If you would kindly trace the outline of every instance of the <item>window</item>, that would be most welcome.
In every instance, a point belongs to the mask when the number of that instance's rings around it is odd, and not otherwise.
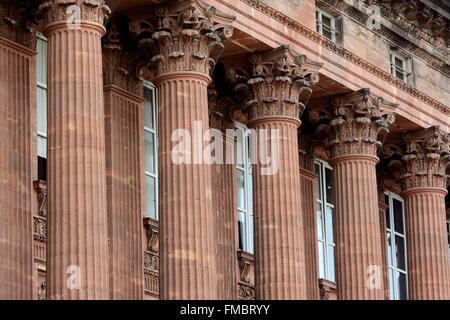
[[[158,213],[158,186],[157,141],[156,97],[155,88],[146,82],[144,89],[144,122],[145,156],[145,170],[146,192],[146,216],[155,220],[159,220]]]
[[[389,280],[390,300],[407,300],[407,269],[406,246],[405,228],[404,209],[404,203],[402,198],[388,191],[385,195],[385,203],[389,206],[386,210],[387,242],[387,255]]]
[[[236,150],[236,167],[237,199],[238,217],[239,239],[239,249],[246,252],[253,253],[254,251],[253,213],[253,189],[252,166],[250,159],[250,132],[244,124],[236,123],[236,130],[237,139]]]
[[[448,255],[450,260],[450,219],[448,220],[447,221],[447,226],[448,242]]]
[[[317,175],[316,193],[317,211],[317,224],[318,246],[319,268],[319,278],[335,282],[335,249],[334,230],[333,226],[334,220],[334,201],[333,178],[333,174],[331,166],[327,163],[319,160],[315,164],[315,171]]]
[[[334,42],[336,42],[337,31],[336,28],[336,18],[331,15],[317,8],[316,13],[316,24],[317,32],[323,36]]]
[[[404,57],[395,52],[391,52],[390,56],[391,58],[391,74],[400,79],[403,81],[407,82],[408,78],[407,61]]]
[[[36,48],[37,54],[37,127],[37,144],[38,166],[38,179],[46,181],[46,169],[47,147],[47,41],[45,37],[39,34],[38,36]]]

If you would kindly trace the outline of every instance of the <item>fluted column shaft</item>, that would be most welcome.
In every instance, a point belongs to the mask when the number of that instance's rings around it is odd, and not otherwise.
[[[331,147],[335,193],[335,216],[336,258],[335,262],[337,279],[337,295],[339,300],[384,300],[383,261],[383,252],[382,247],[376,168],[378,161],[377,152],[382,145],[389,131],[390,124],[394,122],[395,117],[393,112],[397,106],[373,95],[369,89],[362,89],[358,91],[339,96],[335,96],[330,99],[332,117],[330,123],[330,134],[328,143]]]
[[[404,191],[403,194],[406,205],[406,227],[408,244],[407,248],[408,266],[408,271],[409,299],[418,300],[435,300],[442,299],[446,300],[450,299],[449,258],[447,252],[447,234],[445,222],[446,217],[445,208],[445,196],[447,192],[445,189],[428,187],[430,188],[412,188]]]
[[[193,135],[196,120],[200,125],[201,134],[209,129],[207,87],[210,81],[209,77],[202,73],[181,71],[163,74],[156,79],[159,96],[158,119],[160,190],[159,194],[161,235],[160,276],[160,299],[217,299],[217,293],[216,254],[215,249],[214,217],[212,205],[212,192],[211,165],[202,163],[203,155],[194,152],[193,146],[184,150],[193,163],[189,164],[184,163],[178,164],[172,160],[172,149],[175,145],[171,140],[173,132],[178,129],[186,129],[188,133]],[[208,142],[202,141],[200,146],[202,151]],[[192,135],[192,146],[196,138]]]
[[[144,114],[143,99],[111,84],[105,87],[105,122],[106,154],[106,177],[108,221],[109,255],[110,299],[126,299],[139,300],[143,298],[143,258],[142,235],[142,223],[143,211],[141,202],[142,196],[141,179],[144,174],[142,158],[144,141],[143,132],[144,125],[143,120]]]
[[[2,139],[0,146],[0,216],[0,299],[32,299],[32,277],[33,273],[32,268],[33,259],[32,250],[32,229],[33,191],[33,184],[32,165],[35,165],[36,145],[33,141],[33,133],[36,129],[35,121],[36,111],[36,91],[35,87],[36,75],[36,60],[34,51],[4,38],[0,36],[0,135]]]
[[[374,156],[364,155],[353,155],[349,156],[340,156],[333,159],[333,169],[336,199],[336,259],[338,299],[343,300],[364,300],[383,299],[384,295],[382,283],[382,270],[383,262],[382,255],[376,174],[375,166],[379,159]]]
[[[105,144],[103,94],[101,38],[105,31],[99,23],[83,21],[77,28],[69,28],[65,22],[52,23],[46,29],[45,33],[48,39],[49,64],[48,75],[49,80],[48,89],[48,221],[48,299],[105,299],[109,298],[108,277],[107,229],[105,171]]]
[[[307,300],[319,300],[319,289],[318,282],[319,278],[318,274],[317,253],[317,229],[316,196],[315,192],[316,188],[316,181],[317,177],[314,173],[304,169],[300,169],[300,192],[302,207],[304,213],[303,217],[304,221],[304,228],[303,235],[304,233],[305,253],[304,251],[305,260],[307,291]]]
[[[278,158],[279,170],[273,175],[261,175],[261,163],[254,164],[254,203],[255,235],[255,254],[256,298],[266,300],[306,299],[305,256],[303,232],[302,207],[300,194],[301,190],[300,186],[297,129],[301,123],[294,118],[280,116],[256,120],[248,125],[259,133],[259,130],[266,130],[267,140],[267,150],[273,150],[272,145],[279,149]]]

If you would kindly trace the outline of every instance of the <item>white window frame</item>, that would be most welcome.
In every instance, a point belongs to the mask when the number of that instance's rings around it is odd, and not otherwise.
[[[144,97],[145,95],[145,90],[150,90],[152,94],[153,106],[152,115],[154,123],[154,128],[150,128],[146,126],[144,121],[144,140],[145,138],[145,134],[149,133],[153,136],[154,140],[153,153],[154,151],[154,162],[155,172],[148,171],[145,165],[145,154],[146,156],[145,143],[144,146],[144,164],[145,178],[150,177],[154,179],[155,183],[155,216],[151,216],[149,213],[149,209],[146,205],[145,216],[155,220],[159,220],[159,204],[158,200],[159,194],[158,185],[159,187],[158,170],[158,139],[157,132],[158,128],[157,113],[157,94],[156,87],[150,82],[144,80]],[[146,199],[145,203],[147,204],[147,194],[145,190]],[[144,108],[144,116],[145,114],[145,106]]]
[[[319,277],[336,283],[336,271],[335,266],[336,248],[335,239],[328,239],[327,218],[326,211],[329,207],[332,211],[333,221],[335,214],[335,205],[331,203],[332,199],[327,199],[326,180],[326,169],[333,171],[332,165],[320,159],[316,159],[314,164],[319,166],[320,170],[316,183],[318,184],[317,188],[320,194],[316,194],[316,205],[320,207],[321,220],[318,216],[319,212],[317,209],[316,214],[317,224],[322,220],[322,226],[323,238],[319,238],[319,225],[317,225],[318,252],[317,251],[319,267]],[[334,259],[332,264],[328,252],[328,247],[330,246],[334,248]],[[323,256],[323,262],[319,249],[320,244],[322,244],[324,249]],[[331,222],[333,237],[335,234],[334,225],[334,221]],[[333,273],[334,277],[331,277]],[[333,190],[334,186],[332,186]]]
[[[47,79],[47,83],[40,82],[38,77],[39,63],[40,59],[38,57],[36,67],[37,70],[36,75],[36,80],[37,88],[45,91],[47,96],[48,92],[48,79],[46,74],[45,78]],[[45,145],[47,145],[47,130],[43,131],[40,131],[38,122],[37,122],[36,130],[37,134],[37,140],[43,140],[45,141]],[[39,42],[43,42],[47,45],[48,41],[46,37],[40,33],[38,33],[37,36],[37,42],[36,49],[38,56],[39,54],[38,48]],[[38,121],[39,117],[39,109],[40,109],[37,105],[36,111],[37,121]],[[45,109],[47,115],[47,102],[46,100]],[[47,158],[47,151],[45,151],[45,157],[42,158]],[[39,103],[39,101],[36,102]]]
[[[391,270],[395,276],[397,272],[404,274],[406,279],[406,290],[405,295],[408,300],[409,285],[408,280],[408,268],[407,245],[406,231],[405,214],[405,203],[403,198],[396,194],[387,190],[384,195],[388,196],[389,203],[385,204],[389,206],[389,219],[390,225],[388,225],[386,220],[386,249],[387,255],[389,254],[389,247],[388,243],[387,232],[391,232],[391,237],[393,252],[391,259],[392,259],[392,266],[389,265],[389,255],[387,257],[388,267],[388,274],[390,275]],[[403,235],[395,230],[395,225],[393,205],[393,199],[400,201],[402,205]],[[405,270],[399,269],[397,263],[397,257],[395,253],[396,243],[396,236],[403,238],[404,242],[404,248]],[[389,276],[388,279],[389,288],[390,292],[390,300],[400,300],[397,282]],[[395,292],[391,292],[391,288],[393,288]]]
[[[325,37],[323,30],[324,28],[323,22],[323,18],[324,16],[330,19],[331,23],[331,29],[329,30],[331,34],[331,38],[330,40],[335,43],[336,43],[337,36],[336,23],[336,17],[322,10],[317,8],[316,11],[316,31],[320,34]],[[329,29],[329,26],[325,26],[326,29]]]
[[[236,178],[240,171],[244,176],[244,208],[239,207],[239,195],[236,194],[238,220],[242,225],[243,237],[239,233],[242,243],[242,251],[254,254],[254,228],[253,205],[253,180],[252,165],[249,157],[250,153],[249,137],[250,131],[244,124],[236,122],[236,135],[240,129],[244,134],[244,140],[242,144],[242,153],[240,156],[236,151],[236,157],[238,160],[236,163]],[[236,190],[238,191],[238,186],[236,185]],[[236,150],[238,151],[237,144],[236,145]],[[236,183],[238,183],[237,178],[236,179]]]
[[[397,78],[405,82],[407,82],[408,76],[407,63],[407,59],[403,56],[394,51],[391,50],[390,55],[391,74]],[[402,68],[399,69],[396,65],[395,62],[396,58],[402,62]],[[401,72],[403,76],[403,78],[398,78],[397,75],[397,71]]]

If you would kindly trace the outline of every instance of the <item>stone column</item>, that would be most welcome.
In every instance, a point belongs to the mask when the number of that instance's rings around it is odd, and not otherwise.
[[[384,299],[383,276],[383,256],[378,202],[376,170],[375,166],[379,160],[377,156],[377,150],[381,146],[381,142],[388,131],[389,124],[393,122],[394,115],[386,112],[394,108],[383,103],[382,99],[373,96],[367,88],[357,92],[332,98],[332,119],[330,123],[331,134],[330,141],[336,197],[336,228],[336,262],[338,299],[345,300],[367,300]]]
[[[35,135],[36,129],[36,66],[35,35],[28,29],[29,25],[25,17],[27,12],[23,8],[19,8],[14,1],[1,1],[0,6],[0,134],[2,140],[0,144],[0,289],[0,299],[20,300],[25,299],[30,301],[33,297],[33,286],[32,219],[32,212],[37,209],[33,205],[34,201],[33,181],[36,176],[37,163]]]
[[[145,193],[140,181],[144,175],[144,115],[143,84],[136,75],[137,57],[132,53],[123,53],[118,42],[118,35],[114,25],[112,25],[103,48],[103,63],[105,112],[106,181],[109,247],[109,281],[110,299],[125,300],[123,299],[139,300],[143,299],[143,260],[142,233],[144,209],[141,202]]]
[[[214,224],[215,219],[212,205],[213,197],[211,177],[211,165],[203,161],[203,151],[209,142],[202,139],[202,134],[209,129],[207,87],[211,80],[209,75],[215,63],[218,54],[222,52],[224,41],[232,35],[232,27],[223,27],[231,22],[217,13],[214,7],[200,7],[196,1],[180,1],[156,9],[157,25],[151,39],[143,38],[139,43],[150,52],[159,98],[158,113],[159,165],[160,235],[161,239],[160,258],[160,299],[218,299],[215,242],[217,241]],[[215,18],[222,20],[222,26],[215,26]]]
[[[236,169],[233,155],[228,152],[231,149],[234,155],[234,144],[235,138],[233,134],[229,135],[228,129],[234,132],[234,122],[229,116],[233,103],[231,99],[219,96],[212,87],[208,88],[209,120],[210,126],[213,130],[212,144],[223,147],[223,157],[220,157],[219,151],[216,155],[219,163],[214,163],[211,168],[212,172],[212,189],[214,195],[225,195],[212,202],[215,219],[217,255],[218,298],[221,300],[236,300],[238,293],[238,280],[237,273],[235,268],[238,249],[236,245],[237,241],[236,233],[238,224],[235,192],[236,180]],[[231,157],[232,163],[226,161],[226,156]]]
[[[316,200],[316,192],[317,176],[314,172],[314,160],[310,154],[310,148],[305,149],[307,150],[301,149],[299,154],[300,162],[300,193],[303,211],[304,225],[303,235],[304,233],[305,253],[306,269],[307,299],[310,300],[319,300],[319,286],[318,265],[317,258],[318,254],[317,225]],[[299,136],[300,141],[307,138]]]
[[[300,125],[300,116],[304,110],[306,102],[312,92],[311,88],[317,79],[317,74],[308,72],[309,66],[304,56],[299,56],[284,46],[264,53],[250,56],[250,67],[247,83],[239,83],[234,87],[238,97],[245,96],[250,120],[248,126],[254,130],[258,141],[257,151],[260,155],[254,162],[254,193],[256,298],[266,300],[307,299],[305,250],[303,234],[304,230],[303,209],[301,204],[297,129]],[[236,77],[235,73],[229,72],[228,77],[238,79],[246,76]]]
[[[448,135],[443,133],[436,126],[432,128],[404,134],[403,139],[405,144],[404,153],[402,157],[403,169],[402,179],[403,183],[403,194],[406,204],[406,222],[409,299],[418,300],[450,300],[450,284],[448,248],[447,239],[445,203],[447,177],[446,171],[450,162],[450,140]]]
[[[48,253],[47,294],[49,299],[109,299],[107,229],[105,170],[105,144],[101,38],[104,34],[103,20],[109,9],[104,5],[104,1],[75,1],[48,1],[41,5],[39,12],[43,20],[44,32],[48,40],[48,174]]]

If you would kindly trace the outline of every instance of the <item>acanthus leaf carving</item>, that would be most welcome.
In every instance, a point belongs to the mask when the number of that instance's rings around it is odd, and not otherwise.
[[[308,59],[303,55],[299,55],[294,52],[287,46],[280,46],[279,48],[256,54],[251,54],[248,58],[250,66],[246,68],[232,68],[227,71],[227,79],[231,82],[237,100],[243,105],[244,111],[248,112],[250,121],[269,116],[284,116],[299,119],[305,109],[311,95],[312,90],[319,79],[318,71],[322,66],[322,64]]]
[[[144,30],[138,30],[134,33],[139,39],[139,45],[146,53],[149,63],[149,67],[153,69],[156,76],[178,71],[189,71],[198,72],[209,75],[214,68],[217,61],[224,49],[226,41],[233,35],[233,28],[231,24],[234,18],[220,13],[212,6],[208,6],[198,0],[192,0],[179,3],[156,7],[155,12],[156,25],[154,31]]]

